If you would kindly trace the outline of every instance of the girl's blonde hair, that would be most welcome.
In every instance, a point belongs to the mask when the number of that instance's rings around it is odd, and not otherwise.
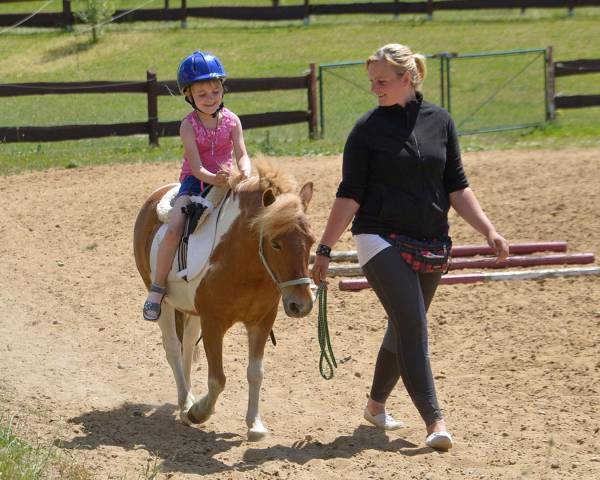
[[[211,78],[209,79],[197,81],[188,86],[183,89],[182,94],[188,98],[192,98],[191,90],[192,86],[196,84],[207,83],[214,87],[216,86],[220,86],[225,94],[225,79],[221,78]]]
[[[380,48],[372,55],[367,59],[366,64],[367,68],[373,62],[384,60],[392,65],[397,75],[402,76],[407,70],[410,74],[411,82],[416,91],[420,91],[427,73],[426,64],[426,60],[424,56],[420,54],[414,54],[409,47],[399,44],[387,44]]]

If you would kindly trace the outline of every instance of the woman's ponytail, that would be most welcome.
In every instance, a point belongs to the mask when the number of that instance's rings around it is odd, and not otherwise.
[[[416,74],[413,80],[413,85],[416,91],[420,91],[427,74],[426,59],[424,55],[418,54],[413,54],[414,59],[416,68]]]

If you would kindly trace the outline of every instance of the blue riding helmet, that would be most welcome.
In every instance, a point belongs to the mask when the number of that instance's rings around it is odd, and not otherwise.
[[[215,56],[207,52],[196,51],[182,61],[178,69],[177,80],[179,89],[183,94],[183,90],[196,82],[211,79],[225,79],[226,73],[220,60]]]

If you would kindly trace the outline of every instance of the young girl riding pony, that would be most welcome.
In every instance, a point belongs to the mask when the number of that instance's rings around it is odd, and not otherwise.
[[[166,281],[184,230],[185,216],[181,209],[191,202],[190,196],[198,195],[209,185],[222,186],[227,185],[228,179],[227,167],[232,166],[234,154],[239,171],[246,177],[250,175],[251,165],[244,141],[241,123],[238,116],[223,106],[224,84],[226,74],[222,64],[217,57],[207,52],[195,51],[180,63],[177,78],[179,88],[185,99],[195,109],[183,119],[180,128],[180,135],[184,148],[184,157],[179,180],[181,185],[173,207],[167,231],[159,247],[155,276],[143,308],[143,318],[154,322],[160,317],[162,301],[166,293]]]

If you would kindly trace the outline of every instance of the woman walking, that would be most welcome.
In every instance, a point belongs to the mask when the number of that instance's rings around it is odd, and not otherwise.
[[[427,445],[438,450],[449,450],[453,442],[438,403],[429,358],[426,314],[442,275],[447,270],[451,246],[447,213],[451,207],[485,238],[500,260],[508,256],[508,243],[496,230],[484,212],[469,185],[463,168],[455,125],[448,112],[424,100],[420,91],[426,74],[425,58],[401,44],[390,44],[382,47],[366,61],[372,91],[377,97],[378,107],[368,112],[358,120],[346,142],[343,158],[342,179],[322,237],[317,249],[312,275],[316,284],[326,280],[331,249],[351,222],[359,260],[365,274],[387,313],[388,326],[377,357],[370,396],[364,411],[365,419],[379,428],[390,430],[403,426],[385,410],[386,401],[400,378],[425,423]]]

